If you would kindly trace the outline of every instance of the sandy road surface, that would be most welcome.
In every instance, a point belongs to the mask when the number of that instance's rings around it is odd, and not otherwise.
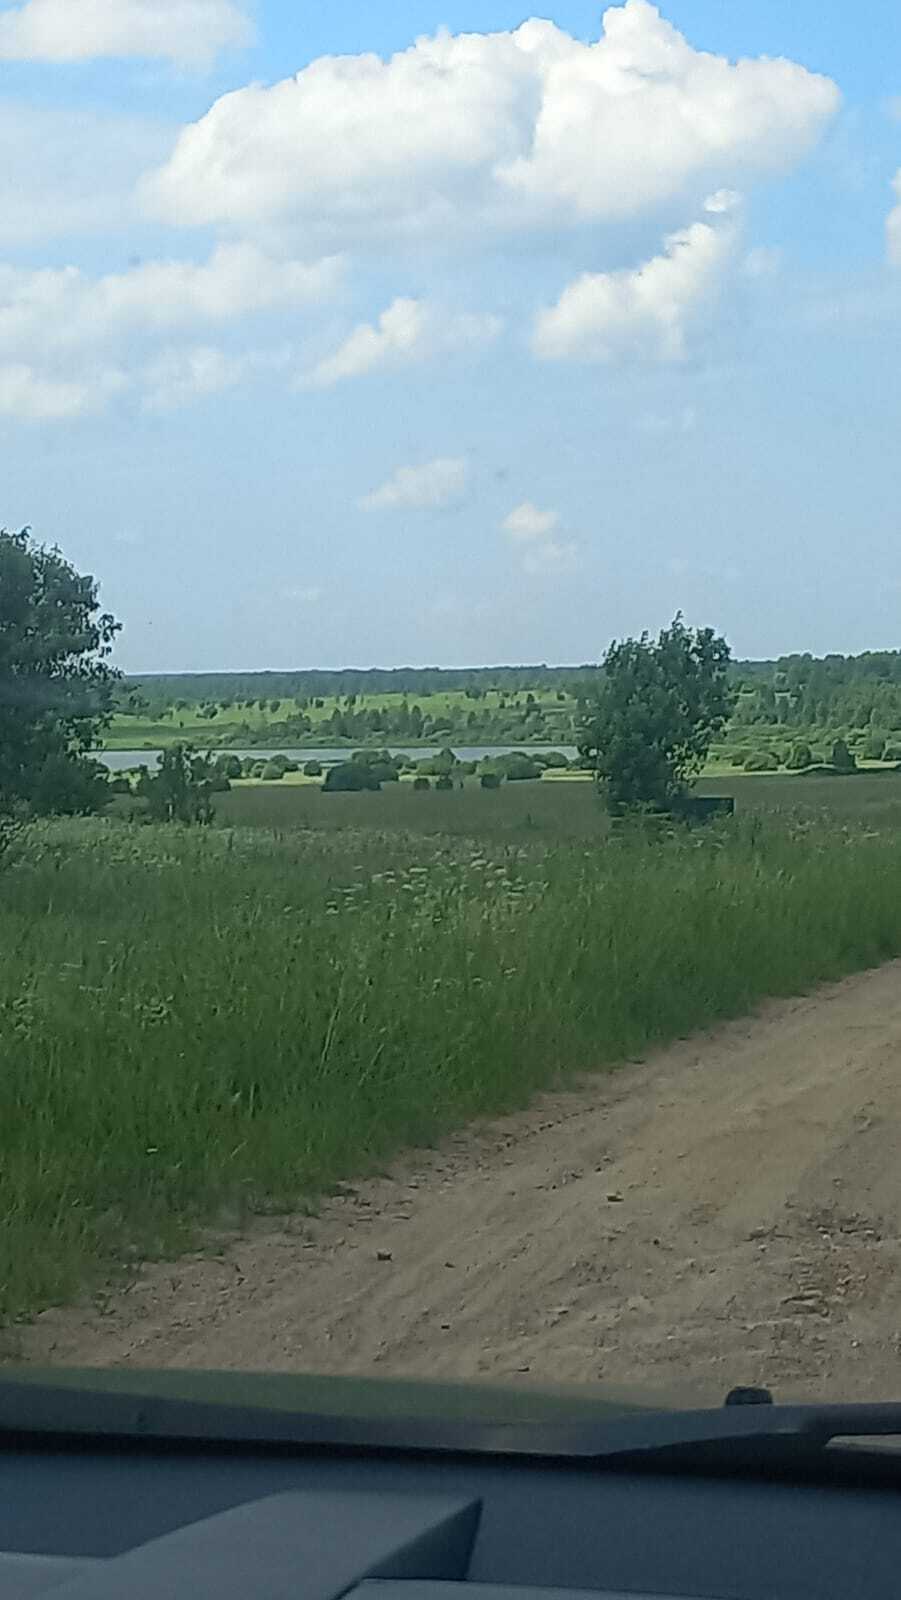
[[[313,1220],[261,1224],[222,1252],[146,1269],[133,1286],[98,1305],[45,1314],[22,1338],[24,1359],[79,1364],[272,1369],[639,1385],[716,1403],[732,1383],[768,1382],[783,1396],[901,1397],[901,963],[896,963],[693,1039],[515,1116],[452,1140],[436,1154],[417,1153],[396,1165],[391,1178],[348,1188]]]

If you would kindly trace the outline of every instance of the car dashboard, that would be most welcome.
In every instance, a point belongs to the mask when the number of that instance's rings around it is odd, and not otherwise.
[[[290,1419],[272,1430],[243,1426],[230,1438],[220,1416],[216,1430],[184,1425],[184,1407],[174,1418],[134,1411],[128,1431],[100,1415],[95,1432],[59,1432],[41,1420],[36,1430],[23,1426],[28,1407],[0,1435],[0,1600],[52,1594],[56,1600],[436,1600],[611,1600],[624,1595],[686,1600],[846,1600],[897,1597],[901,1570],[901,1481],[893,1454],[851,1450],[793,1457],[781,1436],[775,1458],[738,1459],[734,1470],[724,1469],[720,1448],[710,1456],[606,1447],[556,1452],[553,1430],[481,1429],[467,1449],[465,1427],[435,1432],[436,1447],[424,1446],[420,1427],[378,1443],[379,1427],[307,1428],[304,1438],[291,1438]]]

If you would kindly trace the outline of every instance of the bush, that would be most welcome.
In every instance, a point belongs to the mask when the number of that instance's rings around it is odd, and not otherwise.
[[[241,779],[243,771],[242,761],[234,754],[219,756],[216,765],[217,771],[230,780]]]
[[[289,758],[280,753],[274,755],[267,760],[267,766],[273,768],[278,767],[282,774],[289,769],[290,764]]]
[[[481,773],[480,781],[480,785],[483,790],[496,790],[500,789],[502,781],[501,775],[497,772],[485,771]]]
[[[456,755],[450,748],[443,748],[437,755],[425,758],[417,763],[417,771],[426,776],[432,777],[451,776],[458,764]]]
[[[266,762],[262,769],[261,775],[264,781],[279,781],[283,779],[285,774],[285,767],[277,759],[273,759]]]
[[[336,765],[328,770],[323,787],[323,793],[377,791],[381,788],[379,779],[368,766],[358,762],[352,761]]]
[[[414,778],[412,787],[414,791],[421,792],[427,791],[431,789],[431,781],[428,777],[420,775]]]
[[[544,752],[539,756],[535,756],[535,760],[540,762],[546,769],[556,769],[563,770],[569,768],[569,762],[566,756],[562,752],[556,751]]]
[[[264,774],[266,763],[260,760],[256,760],[251,764],[249,776],[255,779],[261,779]]]
[[[444,775],[437,778],[435,782],[435,790],[444,792],[451,791],[455,788],[451,777]]]
[[[888,762],[893,762],[897,763],[901,762],[901,746],[888,744],[884,750],[883,759]]]
[[[796,771],[803,770],[813,765],[813,756],[810,747],[807,743],[799,741],[792,746],[786,762],[788,769]]]
[[[776,756],[771,751],[754,751],[747,758],[744,765],[746,772],[771,772],[779,770],[779,763]]]
[[[307,777],[316,778],[323,776],[323,768],[321,763],[317,760],[310,760],[305,763],[303,771]]]
[[[499,759],[508,781],[520,781],[533,780],[541,777],[541,769],[536,762],[523,753],[515,752]]]
[[[831,764],[838,772],[849,772],[856,769],[856,761],[850,751],[847,742],[842,738],[838,738],[833,746],[831,754]]]
[[[28,802],[31,810],[38,815],[86,815],[101,809],[110,800],[110,788],[107,771],[99,762],[87,758],[55,752],[47,755],[35,774]]]
[[[870,732],[865,737],[860,748],[860,754],[863,759],[869,761],[881,761],[884,757],[886,743],[884,735],[874,732]]]

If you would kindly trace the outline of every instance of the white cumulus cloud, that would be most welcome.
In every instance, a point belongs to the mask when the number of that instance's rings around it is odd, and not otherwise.
[[[156,330],[190,325],[196,322],[226,322],[248,314],[320,301],[334,291],[341,265],[333,259],[315,263],[272,260],[251,243],[219,245],[205,264],[186,261],[149,261],[122,273],[92,278],[75,267],[30,269],[0,263],[0,348],[46,346],[62,347],[98,343],[128,328]]]
[[[889,259],[892,264],[901,266],[901,168],[893,180],[892,186],[898,199],[898,203],[891,212],[887,220],[887,243]]]
[[[693,48],[648,0],[628,0],[605,11],[600,39],[587,44],[550,22],[532,19],[511,32],[453,34],[444,29],[385,60],[373,54],[318,58],[296,75],[270,86],[254,84],[220,97],[200,120],[184,129],[170,158],[144,184],[144,204],[156,215],[180,224],[291,222],[328,251],[369,237],[443,235],[480,227],[545,227],[628,218],[682,198],[690,205],[748,183],[756,174],[789,170],[812,146],[840,103],[835,83],[783,58],[734,61]]]
[[[255,315],[317,306],[335,290],[342,264],[333,258],[314,263],[274,259],[249,243],[220,245],[205,262],[151,261],[119,273],[93,277],[74,267],[33,269],[0,262],[0,367],[6,372],[6,413],[44,421],[103,409],[117,391],[116,385],[84,383],[85,368],[117,372],[146,408],[167,409],[228,388],[262,371],[289,373],[297,358],[282,338],[272,349],[225,351],[206,343],[190,343],[191,335],[211,325],[228,329]],[[177,332],[189,341],[175,346],[167,341]]]
[[[530,501],[525,501],[516,507],[502,522],[502,529],[517,540],[530,540],[540,539],[554,531],[560,523],[560,517],[557,511],[542,511]]]
[[[63,377],[45,373],[26,363],[0,363],[0,415],[24,422],[62,421],[102,411],[113,395],[125,387],[125,377],[113,370],[105,370],[88,377]]]
[[[418,466],[404,466],[397,469],[385,483],[361,499],[360,504],[362,509],[369,511],[407,509],[441,509],[459,500],[465,492],[469,479],[469,466],[464,458],[439,458]]]
[[[715,291],[734,248],[733,230],[700,222],[666,238],[664,252],[633,270],[583,274],[566,287],[557,304],[538,313],[532,345],[539,358],[605,361],[631,356],[668,361],[681,360],[685,356],[688,324]]]
[[[301,381],[306,387],[329,387],[343,380],[361,376],[375,369],[424,360],[437,353],[489,342],[496,338],[501,328],[500,320],[494,316],[463,313],[445,313],[421,299],[398,297],[374,322],[358,324],[333,354],[320,361]]]
[[[249,44],[253,38],[249,18],[230,0],[30,0],[0,12],[0,61],[77,62],[106,57],[162,58],[183,66],[204,67],[222,50]]]

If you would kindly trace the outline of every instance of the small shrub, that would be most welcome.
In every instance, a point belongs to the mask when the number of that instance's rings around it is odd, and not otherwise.
[[[779,770],[779,763],[777,757],[771,751],[755,751],[750,754],[745,761],[744,768],[746,772],[774,772]]]
[[[831,765],[839,772],[849,772],[855,770],[856,766],[855,758],[852,754],[845,739],[840,738],[834,743],[831,754]]]
[[[500,774],[493,772],[482,772],[480,780],[480,785],[483,790],[496,790],[500,789],[502,781]]]
[[[412,787],[414,791],[421,792],[427,791],[431,789],[431,781],[429,777],[419,775],[414,778]]]
[[[799,740],[791,747],[786,763],[789,770],[798,771],[806,769],[813,764],[813,755],[809,745]]]
[[[881,761],[884,757],[886,743],[884,735],[870,731],[865,737],[861,744],[860,751],[861,758],[868,761]]]
[[[284,777],[286,769],[278,760],[274,759],[266,762],[262,769],[261,775],[264,781],[281,781]]]
[[[441,792],[453,791],[454,785],[452,778],[450,776],[442,775],[437,778],[434,786],[436,791],[443,791]]]
[[[341,763],[329,769],[323,785],[323,793],[376,791],[380,790],[380,783],[378,778],[368,766],[358,762]]]
[[[317,760],[310,760],[305,763],[303,770],[306,777],[317,778],[322,777],[323,773],[322,763]]]
[[[542,769],[534,762],[527,758],[522,760],[511,760],[507,767],[506,776],[509,781],[527,781],[541,778]]]

